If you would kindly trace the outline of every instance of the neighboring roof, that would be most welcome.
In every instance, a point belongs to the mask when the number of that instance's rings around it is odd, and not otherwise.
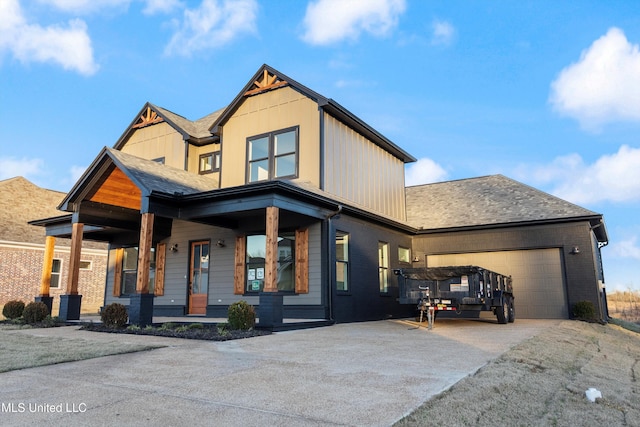
[[[16,177],[0,181],[0,240],[20,243],[45,244],[45,231],[41,228],[27,223],[30,221],[59,216],[60,212],[56,208],[65,195],[65,193],[42,188],[21,177]],[[83,242],[83,247],[105,249],[104,244],[92,242]],[[56,246],[69,246],[70,242],[66,239],[56,239]]]
[[[80,179],[63,200],[59,207],[60,210],[72,211],[70,204],[82,199],[86,194],[92,190],[102,177],[105,170],[114,164],[141,190],[143,197],[155,193],[188,195],[211,190],[218,187],[218,181],[211,177],[195,174],[150,160],[145,159],[110,148],[105,147]]]
[[[561,220],[590,219],[594,226],[601,223],[602,215],[501,175],[491,175],[482,177],[409,187],[406,188],[407,220],[414,227],[426,230],[434,230],[512,224],[519,224],[531,222],[545,222]],[[600,236],[606,241],[606,233],[603,229]]]

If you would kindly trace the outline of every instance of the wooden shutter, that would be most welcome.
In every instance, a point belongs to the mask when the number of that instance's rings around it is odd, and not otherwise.
[[[165,271],[166,249],[166,243],[159,243],[156,247],[156,267],[155,276],[154,291],[154,295],[159,296],[164,295],[164,281]]]
[[[309,233],[308,229],[302,229],[300,230],[296,230],[295,235],[295,293],[309,293],[309,261],[308,257],[309,249]]]
[[[235,245],[235,261],[234,284],[234,294],[239,295],[244,294],[245,282],[245,277],[246,243],[246,237],[243,235],[239,236],[236,236]]]
[[[123,264],[124,248],[117,248],[115,251],[114,281],[113,284],[113,296],[119,297],[121,293],[121,287]]]

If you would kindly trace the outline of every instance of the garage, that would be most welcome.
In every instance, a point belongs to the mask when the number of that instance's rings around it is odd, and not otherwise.
[[[556,248],[542,249],[487,252],[452,254],[427,255],[427,266],[431,267],[459,265],[476,265],[503,274],[512,276],[516,306],[516,313],[518,318],[535,318],[539,319],[568,318],[568,313],[561,254],[560,249]]]

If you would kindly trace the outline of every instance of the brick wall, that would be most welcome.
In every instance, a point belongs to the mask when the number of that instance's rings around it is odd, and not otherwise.
[[[33,301],[35,297],[39,295],[42,265],[44,258],[44,247],[40,245],[0,245],[0,307],[8,301],[18,299],[27,303]],[[79,276],[78,293],[82,295],[82,302],[81,309],[82,313],[97,313],[103,304],[105,280],[107,267],[107,252],[93,250],[89,251],[82,251],[81,261],[91,261],[91,268],[87,270],[80,270]],[[53,304],[53,315],[57,315],[59,310],[60,298],[66,292],[69,259],[69,248],[56,248],[53,259],[59,259],[63,262],[60,277],[60,288],[50,288],[50,296],[54,297]]]

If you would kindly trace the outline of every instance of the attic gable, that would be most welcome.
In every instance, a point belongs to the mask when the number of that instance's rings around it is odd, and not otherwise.
[[[262,75],[258,75],[258,76],[251,84],[248,90],[244,91],[244,96],[250,96],[255,95],[262,92],[279,88],[288,85],[288,82],[280,77],[276,74],[275,70],[270,70],[265,67],[263,70]]]
[[[161,116],[159,116],[157,112],[152,109],[151,106],[147,106],[139,117],[134,123],[131,127],[136,129],[152,125],[158,123],[165,121]]]

